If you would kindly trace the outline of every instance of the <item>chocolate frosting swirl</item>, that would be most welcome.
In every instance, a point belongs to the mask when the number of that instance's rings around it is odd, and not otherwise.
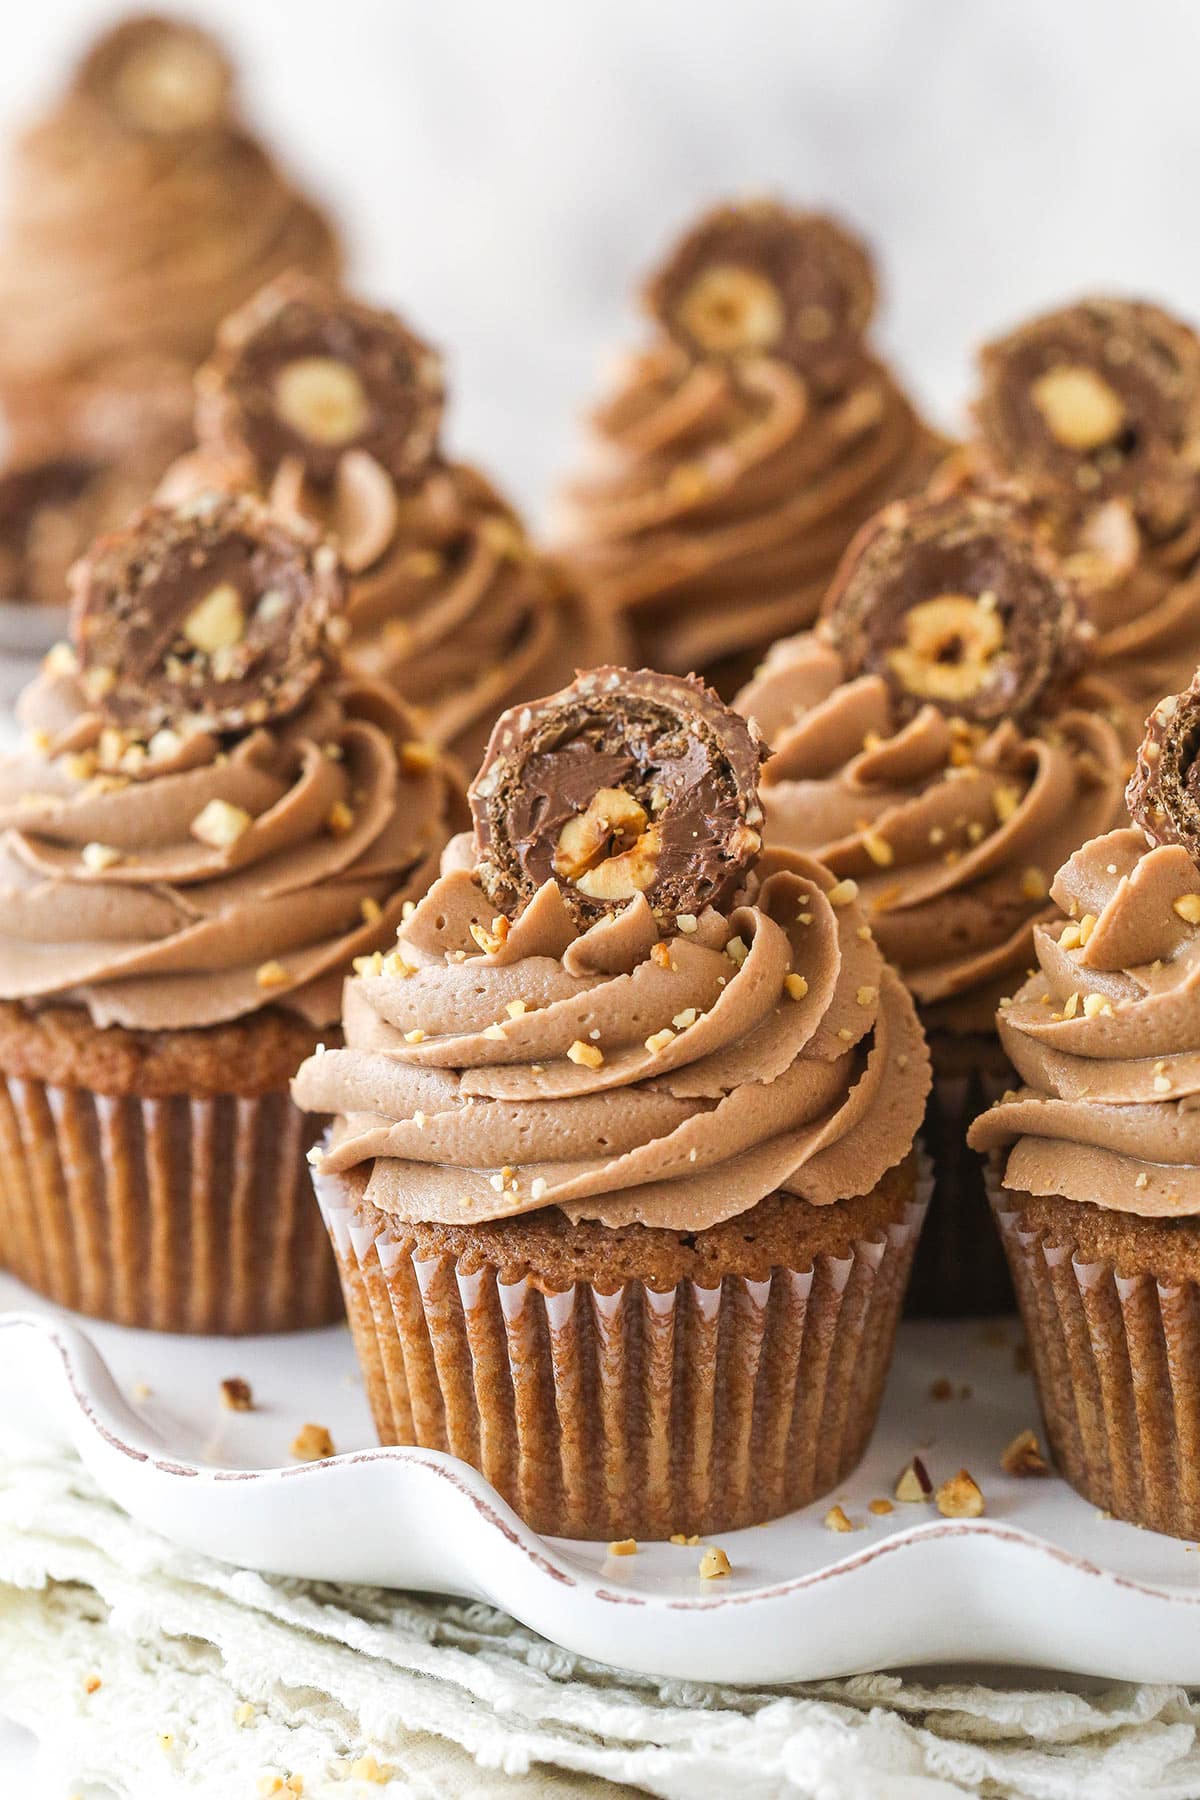
[[[1036,929],[1036,970],[998,1014],[1000,1038],[1022,1084],[973,1124],[969,1142],[980,1152],[1008,1151],[1003,1184],[1014,1191],[1062,1196],[1123,1212],[1162,1217],[1200,1214],[1200,872],[1183,846],[1172,843],[1148,846],[1141,832],[1123,828],[1088,842],[1060,869],[1052,891],[1063,914]]]
[[[391,941],[405,904],[426,888],[448,835],[464,815],[458,780],[432,747],[422,744],[404,708],[382,688],[334,676],[297,713],[229,739],[206,731],[164,728],[144,743],[104,721],[61,652],[22,698],[21,717],[33,734],[28,748],[0,764],[0,996],[32,1003],[53,999],[84,1004],[96,1023],[160,1030],[207,1026],[278,1005],[320,1026],[337,1022],[341,981],[353,958]]]
[[[930,1083],[926,1049],[910,998],[878,952],[851,890],[807,858],[766,858],[739,905],[660,928],[644,896],[582,930],[552,880],[539,889],[505,935],[494,934],[491,903],[470,869],[471,846],[452,845],[443,876],[400,930],[397,950],[347,985],[344,1048],[306,1061],[293,1087],[302,1108],[339,1115],[325,1166],[333,1171],[371,1163],[366,1199],[400,1219],[472,1223],[557,1206],[571,1218],[697,1230],[743,1212],[777,1188],[822,1205],[868,1190],[910,1151]]]
[[[443,389],[438,357],[393,314],[352,301],[315,282],[286,277],[267,288],[221,326],[216,353],[199,375],[196,425],[200,448],[170,469],[159,492],[176,500],[218,485],[259,493],[281,517],[313,525],[333,540],[350,575],[346,660],[356,671],[392,686],[417,714],[424,735],[475,766],[497,713],[515,700],[561,685],[579,665],[608,660],[624,648],[620,632],[568,587],[553,564],[536,552],[514,512],[481,473],[444,459],[437,440]]]
[[[1099,670],[1133,700],[1139,721],[1152,701],[1187,684],[1200,653],[1200,339],[1188,325],[1153,304],[1120,299],[1091,298],[1034,319],[983,349],[976,437],[941,479],[978,485],[1014,484],[1032,499],[1036,512],[1084,591],[1097,634],[1094,656]]]
[[[1048,915],[1051,874],[1083,838],[1106,830],[1120,818],[1126,762],[1119,734],[1106,717],[1074,706],[1022,727],[1010,720],[978,726],[928,703],[913,713],[897,708],[893,688],[880,673],[856,673],[822,636],[808,633],[778,644],[737,702],[774,746],[760,786],[767,844],[816,854],[837,875],[855,879],[882,951],[901,970],[929,1025],[958,1031],[991,1030],[996,999],[1028,962],[1035,923]]]

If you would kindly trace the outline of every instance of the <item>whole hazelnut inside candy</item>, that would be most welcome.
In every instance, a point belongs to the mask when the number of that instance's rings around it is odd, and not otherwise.
[[[1200,868],[1200,670],[1188,689],[1179,695],[1166,697],[1151,712],[1126,795],[1129,814],[1151,845],[1180,844]]]
[[[314,535],[288,527],[249,497],[209,494],[175,507],[153,506],[136,515],[124,530],[98,540],[72,571],[72,636],[83,699],[108,721],[144,736],[180,723],[217,732],[241,731],[292,712],[304,701],[330,662],[330,637],[341,621],[345,584],[334,551]]]
[[[874,310],[876,287],[872,258],[862,242],[835,220],[763,200],[717,208],[686,235],[645,291],[648,309],[691,356],[728,358],[763,354],[787,360],[819,386],[836,387],[862,351],[862,339]]]
[[[1092,298],[1032,319],[981,352],[982,387],[976,408],[980,446],[989,472],[1003,480],[1014,480],[1041,501],[1070,516],[1123,497],[1152,532],[1172,530],[1200,503],[1200,339],[1190,326],[1155,305],[1126,299]]]
[[[436,456],[444,394],[440,359],[393,314],[362,305],[305,276],[291,273],[276,279],[221,324],[213,357],[198,374],[196,426],[201,449],[239,464],[248,461],[264,489],[284,462],[295,463],[317,485],[332,483],[348,450],[367,455],[398,485],[421,480]]]
[[[901,719],[930,703],[980,726],[990,726],[1007,717],[1024,718],[1048,704],[1083,662],[1090,634],[1074,586],[1059,560],[1039,541],[1019,511],[1007,502],[955,493],[941,500],[920,499],[891,505],[866,525],[849,547],[825,599],[821,629],[845,658],[851,674],[878,673],[888,684]]]
[[[761,847],[757,778],[766,751],[755,729],[698,680],[603,666],[580,676],[571,685],[546,699],[511,709],[498,720],[470,794],[479,878],[499,912],[512,918],[548,880],[556,881],[576,921],[585,927],[643,894],[659,917],[670,919],[729,904]]]
[[[208,34],[185,22],[153,17],[129,19],[103,36],[90,50],[75,75],[74,90],[100,102],[127,129],[152,135],[193,132],[217,126],[230,114],[232,70],[219,45]]]

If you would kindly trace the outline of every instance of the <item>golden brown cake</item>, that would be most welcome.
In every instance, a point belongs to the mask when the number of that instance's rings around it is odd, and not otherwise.
[[[832,219],[762,201],[718,208],[690,231],[647,287],[645,299],[656,334],[623,368],[614,393],[593,416],[593,467],[568,487],[559,534],[570,565],[599,603],[631,628],[639,656],[650,666],[682,673],[697,669],[731,695],[773,640],[811,624],[838,559],[857,527],[887,500],[921,488],[946,446],[926,428],[867,338],[875,301],[875,276],[869,252],[847,228]]]
[[[457,779],[394,697],[339,666],[343,583],[332,548],[286,527],[250,499],[212,495],[175,510],[151,509],[93,548],[74,573],[72,646],[59,646],[20,703],[28,744],[0,766],[0,1255],[6,1267],[56,1300],[127,1324],[206,1332],[275,1330],[322,1322],[338,1311],[328,1252],[306,1194],[305,1154],[317,1129],[290,1104],[288,1082],[301,1058],[337,1031],[341,983],[354,958],[391,941],[407,902],[425,889],[463,806]]]
[[[1200,1313],[1200,1116],[1200,817],[1196,781],[1200,685],[1162,702],[1151,715],[1128,797],[1134,825],[1095,838],[1065,863],[1053,884],[1058,916],[1038,928],[1033,972],[998,1016],[1000,1035],[1017,1073],[1014,1087],[972,1127],[971,1143],[992,1159],[993,1200],[1020,1300],[1049,1441],[1060,1470],[1088,1500],[1118,1517],[1189,1539],[1200,1535],[1200,1391],[1196,1375],[1196,1321]]]
[[[877,940],[916,997],[929,1037],[935,1077],[925,1135],[935,1168],[934,1196],[909,1299],[914,1310],[948,1314],[997,1311],[1012,1303],[1006,1268],[985,1204],[982,1164],[965,1149],[967,1125],[1011,1078],[994,1026],[995,1004],[1024,978],[1037,922],[1052,915],[1049,879],[1074,848],[1123,817],[1122,794],[1127,765],[1120,734],[1109,718],[1078,700],[1079,672],[1092,642],[1076,587],[1050,548],[1039,541],[1019,508],[1000,499],[963,495],[896,503],[863,529],[838,570],[818,629],[777,645],[737,701],[773,746],[761,785],[767,844],[819,856],[836,875],[856,882]]]
[[[425,734],[474,767],[500,709],[568,680],[576,667],[607,659],[621,649],[620,631],[566,585],[555,565],[536,551],[514,511],[478,471],[447,459],[439,448],[444,385],[440,358],[392,313],[359,303],[304,277],[284,276],[222,323],[213,356],[197,378],[196,434],[199,448],[169,471],[162,492],[177,497],[214,481],[260,494],[280,515],[314,522],[335,541],[350,575],[348,665],[393,687],[419,716]]]
[[[913,1146],[930,1079],[924,1040],[910,998],[877,949],[852,889],[809,858],[761,855],[756,779],[762,748],[753,731],[697,681],[602,667],[559,694],[502,716],[471,792],[476,834],[451,843],[440,878],[400,928],[395,950],[363,966],[345,992],[345,1047],[312,1056],[294,1083],[299,1104],[336,1121],[315,1173],[381,1438],[445,1448],[473,1463],[537,1530],[581,1537],[663,1536],[747,1525],[804,1504],[842,1479],[861,1455],[873,1424],[927,1191]]]
[[[9,595],[63,603],[62,571],[98,529],[111,529],[149,497],[163,470],[191,441],[192,374],[209,349],[219,320],[276,272],[299,267],[333,279],[340,269],[340,248],[329,221],[296,191],[238,117],[231,68],[218,42],[187,23],[148,16],[128,19],[94,43],[54,107],[19,139],[14,149],[0,236],[0,399],[8,443],[7,462],[23,480],[30,512],[8,525],[3,571]],[[55,512],[48,522],[38,472],[66,463],[75,469],[77,492],[69,497],[52,477]]]

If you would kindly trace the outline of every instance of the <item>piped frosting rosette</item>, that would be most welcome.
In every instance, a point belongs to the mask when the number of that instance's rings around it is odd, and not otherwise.
[[[1035,1195],[1056,1195],[1146,1217],[1200,1213],[1200,871],[1194,859],[1200,846],[1196,752],[1200,737],[1200,685],[1165,701],[1152,714],[1128,800],[1135,825],[1089,841],[1059,870],[1052,892],[1061,914],[1036,930],[1037,967],[998,1015],[999,1033],[1022,1084],[975,1123],[970,1142],[982,1152],[1008,1151],[1003,1186]]]
[[[1067,684],[1087,652],[1088,634],[1071,581],[1010,505],[969,498],[897,504],[865,529],[845,558],[819,630],[777,645],[737,702],[775,746],[760,785],[767,843],[819,856],[838,877],[854,879],[884,954],[901,969],[928,1022],[960,1030],[990,1030],[995,1001],[1029,960],[1034,923],[1050,913],[1049,884],[1055,870],[1085,837],[1107,830],[1119,818],[1126,762],[1117,730],[1105,715],[1064,702]]]
[[[865,336],[874,309],[875,281],[868,251],[852,234],[830,219],[758,202],[719,209],[692,230],[647,288],[646,301],[661,336],[623,369],[614,395],[594,416],[595,468],[569,487],[560,532],[574,568],[605,609],[626,619],[648,664],[681,672],[732,662],[811,622],[832,569],[853,531],[888,498],[920,487],[936,461],[936,447],[887,369],[871,355]]]
[[[601,669],[536,708],[501,719],[472,794],[478,838],[452,844],[441,877],[401,926],[397,943],[346,987],[344,1048],[308,1060],[293,1089],[302,1108],[339,1115],[324,1167],[330,1174],[370,1164],[366,1201],[399,1219],[451,1223],[503,1219],[555,1206],[572,1219],[699,1230],[747,1210],[776,1190],[822,1205],[868,1191],[911,1150],[930,1079],[923,1036],[907,993],[876,947],[854,886],[807,857],[758,855],[754,790],[760,747],[745,725],[694,682]],[[572,791],[574,763],[597,755],[613,777],[602,804],[563,817],[536,799]],[[668,848],[680,832],[713,840],[687,873]],[[516,801],[533,799],[532,826]]]
[[[287,275],[263,290],[220,326],[215,354],[197,377],[197,452],[174,466],[161,491],[173,498],[219,483],[259,493],[278,514],[314,524],[334,541],[350,575],[347,660],[357,671],[388,683],[417,711],[427,736],[475,762],[498,711],[524,693],[539,693],[608,650],[612,639],[530,543],[517,516],[482,474],[444,459],[439,445],[444,394],[441,359],[393,314],[357,303],[313,281]]]
[[[343,672],[337,654],[343,584],[331,548],[287,529],[250,500],[212,496],[176,510],[150,509],[120,535],[101,541],[75,572],[73,646],[59,646],[21,702],[29,745],[0,766],[0,993],[32,1005],[54,998],[86,1004],[94,1022],[150,1029],[204,1027],[278,1005],[320,1026],[338,1018],[341,979],[352,958],[390,942],[405,903],[427,887],[442,847],[461,815],[454,775],[392,694]]]
[[[1084,590],[1089,612],[1097,627],[1096,666],[1136,702],[1135,733],[1150,703],[1165,691],[1176,691],[1189,681],[1200,651],[1200,342],[1193,328],[1155,305],[1123,299],[1091,298],[1034,319],[983,349],[974,441],[947,468],[944,481],[1016,485],[1024,491]]]

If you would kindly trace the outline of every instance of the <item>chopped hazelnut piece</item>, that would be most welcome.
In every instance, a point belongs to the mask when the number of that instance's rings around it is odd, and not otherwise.
[[[122,853],[112,846],[93,841],[84,845],[80,853],[82,862],[87,869],[93,872],[102,872],[122,861]]]
[[[245,1379],[240,1377],[229,1377],[222,1380],[220,1385],[221,1404],[228,1410],[240,1412],[253,1411],[253,1399],[251,1387]]]
[[[972,1518],[981,1516],[985,1510],[984,1498],[981,1490],[966,1469],[962,1469],[942,1483],[937,1490],[935,1498],[938,1509],[947,1518]]]
[[[675,965],[672,964],[669,945],[664,940],[658,940],[651,947],[651,960],[658,966],[671,971]]]
[[[326,819],[326,827],[333,836],[346,836],[354,826],[354,812],[344,800],[339,800],[331,807]]]
[[[898,1477],[894,1492],[896,1499],[904,1503],[917,1503],[927,1501],[933,1496],[933,1485],[925,1465],[920,1457],[915,1456]]]
[[[220,799],[212,799],[192,821],[190,827],[191,835],[211,848],[222,849],[231,847],[253,823],[251,815],[241,807]]]
[[[1029,866],[1023,872],[1021,879],[1021,893],[1027,899],[1033,901],[1043,901],[1048,897],[1049,889],[1044,872],[1036,866]]]
[[[609,1543],[608,1552],[609,1556],[621,1557],[637,1554],[638,1546],[636,1539],[628,1538],[623,1540],[616,1540]]]
[[[297,1434],[290,1447],[290,1454],[298,1461],[316,1461],[331,1457],[335,1454],[334,1444],[329,1431],[322,1425],[307,1422]]]
[[[935,1379],[930,1385],[928,1392],[931,1399],[939,1402],[948,1400],[953,1397],[953,1384],[946,1376]]]
[[[799,1001],[808,994],[808,980],[803,976],[793,971],[785,975],[784,986],[787,993],[793,1000]]]
[[[648,1036],[645,1041],[645,1048],[652,1054],[657,1054],[665,1049],[675,1039],[676,1033],[669,1027],[665,1027],[659,1031]]]
[[[714,1579],[728,1576],[731,1572],[731,1564],[725,1551],[718,1546],[709,1546],[704,1550],[699,1563],[699,1573],[702,1579]]]
[[[855,1527],[840,1504],[836,1504],[827,1511],[823,1522],[826,1529],[838,1533],[847,1533],[853,1531]]]
[[[350,1779],[378,1785],[387,1785],[395,1772],[391,1765],[379,1763],[373,1755],[366,1754],[354,1760],[350,1766],[349,1773]]]
[[[406,773],[413,774],[425,772],[436,767],[439,759],[439,752],[436,745],[420,740],[411,740],[403,745],[401,752],[401,766]]]
[[[90,1695],[98,1691],[102,1684],[100,1676],[91,1673],[84,1681],[84,1690],[86,1694]]]
[[[256,984],[261,988],[267,989],[287,984],[291,978],[285,966],[277,960],[271,959],[259,966],[256,972]]]
[[[509,928],[509,919],[503,915],[497,915],[492,921],[490,929],[472,921],[469,927],[470,934],[473,940],[485,954],[495,954],[507,939]]]
[[[1047,1475],[1049,1471],[1048,1465],[1041,1452],[1037,1435],[1029,1428],[1017,1434],[1001,1453],[1000,1465],[1004,1473],[1018,1477],[1033,1477]]]
[[[894,861],[895,853],[891,844],[877,832],[869,830],[862,834],[863,845],[872,861],[879,866],[884,867],[891,865]]]
[[[893,1502],[885,1497],[879,1497],[871,1500],[868,1504],[868,1511],[877,1516],[886,1516],[894,1511]]]
[[[1200,924],[1200,893],[1191,893],[1181,896],[1173,902],[1173,909],[1178,916],[1186,922],[1193,925]]]
[[[739,968],[746,959],[748,952],[748,947],[740,935],[735,935],[725,944],[725,954]]]
[[[830,904],[837,909],[848,905],[858,897],[858,885],[852,878],[846,878],[837,882],[828,890],[826,896]]]
[[[593,1069],[597,1069],[602,1066],[604,1059],[603,1053],[597,1045],[575,1040],[567,1051],[567,1058],[574,1063]]]

